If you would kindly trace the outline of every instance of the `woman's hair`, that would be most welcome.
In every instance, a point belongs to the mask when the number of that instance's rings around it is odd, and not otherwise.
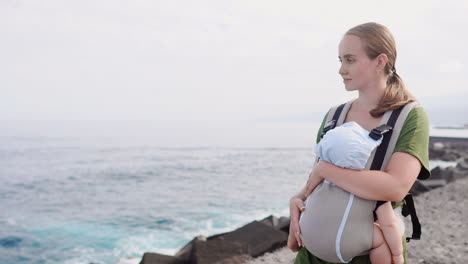
[[[416,100],[414,96],[407,90],[400,76],[396,73],[395,66],[397,55],[395,41],[390,31],[385,26],[372,22],[359,25],[348,30],[345,35],[354,35],[360,38],[364,45],[365,51],[369,58],[374,59],[381,54],[386,54],[388,60],[384,70],[388,77],[387,84],[384,94],[381,99],[376,108],[371,110],[370,114],[375,117],[381,116],[383,114],[388,110],[396,109],[408,103]]]

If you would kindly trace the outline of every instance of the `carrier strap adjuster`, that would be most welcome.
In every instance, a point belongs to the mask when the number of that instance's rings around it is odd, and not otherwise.
[[[336,125],[336,120],[332,120],[328,122],[327,122],[324,127],[322,131],[321,137],[322,139],[324,135],[330,130],[334,129]]]
[[[370,137],[375,140],[379,140],[384,134],[392,130],[392,127],[388,125],[384,124],[384,125],[379,126],[373,129],[372,130],[369,134]]]
[[[406,241],[409,242],[411,239],[416,240],[420,240],[421,234],[421,225],[417,216],[416,211],[414,204],[413,198],[411,194],[407,194],[404,199],[404,203],[402,209],[402,215],[406,217],[406,216],[410,215],[411,217],[412,226],[413,230],[413,233],[411,237],[406,237]]]

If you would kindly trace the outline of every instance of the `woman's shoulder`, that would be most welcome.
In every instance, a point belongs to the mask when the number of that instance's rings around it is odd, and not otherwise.
[[[427,114],[421,105],[415,105],[410,111],[404,123],[399,136],[397,140],[394,152],[404,152],[412,155],[419,159],[422,165],[422,169],[418,177],[420,179],[424,179],[430,177],[429,164],[429,157],[428,153],[429,143],[429,119]]]
[[[429,119],[427,114],[425,110],[421,105],[417,104],[415,104],[410,111],[404,123],[402,130],[402,132],[405,130],[410,130],[416,128],[427,130],[428,130],[429,126]]]

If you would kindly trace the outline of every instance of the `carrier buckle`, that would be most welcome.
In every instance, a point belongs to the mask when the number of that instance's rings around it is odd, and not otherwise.
[[[334,128],[335,128],[336,124],[336,120],[332,120],[328,122],[327,122],[324,127],[321,135],[321,137],[322,139],[324,135],[330,130]]]
[[[370,137],[375,140],[379,140],[384,134],[392,130],[392,127],[388,125],[384,124],[384,125],[379,126],[373,129],[369,134]]]

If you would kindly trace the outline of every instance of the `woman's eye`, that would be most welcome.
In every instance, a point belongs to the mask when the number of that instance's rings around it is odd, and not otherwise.
[[[347,59],[347,62],[350,63],[354,62],[354,60],[352,59]]]

